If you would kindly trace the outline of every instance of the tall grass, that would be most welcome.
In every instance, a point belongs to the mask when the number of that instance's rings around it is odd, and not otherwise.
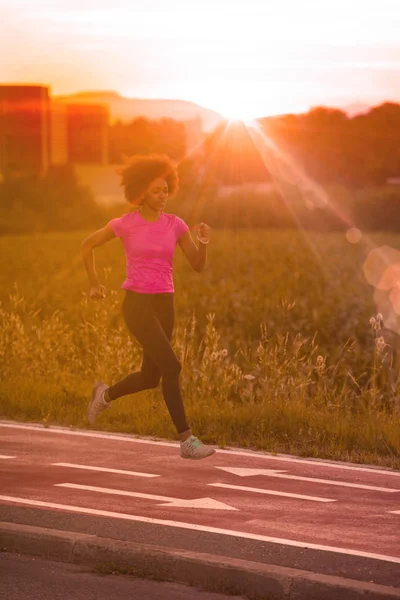
[[[361,268],[365,258],[363,246],[351,246],[338,234],[323,235],[288,232],[220,232],[215,234],[206,271],[200,275],[192,272],[178,253],[175,268],[177,316],[173,344],[183,366],[181,378],[187,413],[195,433],[213,444],[230,445],[400,467],[399,381],[387,347],[380,345],[380,321],[368,322],[376,311]],[[0,309],[1,417],[87,427],[85,412],[93,381],[99,377],[110,384],[141,366],[141,348],[127,333],[120,311],[122,294],[119,289],[124,273],[123,253],[118,241],[100,248],[96,256],[100,277],[110,292],[103,302],[88,300],[85,274],[79,258],[79,244],[85,233],[0,238],[3,278]],[[159,389],[120,399],[99,417],[96,428],[173,438],[177,437]]]

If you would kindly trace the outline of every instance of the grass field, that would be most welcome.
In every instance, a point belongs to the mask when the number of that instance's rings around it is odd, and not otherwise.
[[[384,353],[377,352],[369,320],[376,312],[372,290],[362,273],[368,247],[364,239],[358,244],[349,244],[343,234],[258,231],[253,232],[215,231],[206,269],[201,275],[192,271],[178,250],[175,261],[176,325],[173,344],[183,365],[182,384],[190,425],[203,440],[223,446],[230,445],[400,467],[400,384]],[[80,257],[80,242],[89,232],[76,232],[0,238],[0,304],[1,417],[86,427],[85,410],[93,381],[99,377],[109,384],[140,366],[141,349],[126,331],[120,309],[125,265],[122,247],[118,239],[96,250],[97,272],[110,293],[102,302],[89,301],[87,279]],[[117,400],[98,420],[96,428],[173,438],[177,436],[161,396],[160,389]],[[400,237],[375,233],[373,243],[399,247]]]

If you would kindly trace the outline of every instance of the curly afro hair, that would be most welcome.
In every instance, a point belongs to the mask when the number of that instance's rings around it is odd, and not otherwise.
[[[167,181],[169,194],[172,195],[179,189],[179,179],[177,169],[175,165],[167,155],[152,154],[147,156],[139,155],[135,155],[131,157],[124,157],[125,165],[117,169],[117,173],[122,177],[121,185],[124,189],[125,198],[132,204],[140,204],[141,198],[153,181],[161,177]]]

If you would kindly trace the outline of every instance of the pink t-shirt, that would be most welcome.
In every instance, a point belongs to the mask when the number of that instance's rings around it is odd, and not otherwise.
[[[126,278],[122,286],[123,289],[131,290],[136,292],[149,294],[160,293],[174,293],[174,288],[172,272],[173,258],[178,240],[188,229],[187,224],[180,218],[175,215],[161,212],[159,219],[154,222],[145,221],[138,210],[126,214],[119,218],[112,219],[109,223],[116,236],[121,238],[126,256]]]

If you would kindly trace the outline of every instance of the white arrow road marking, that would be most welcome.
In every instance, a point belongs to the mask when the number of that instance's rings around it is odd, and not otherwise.
[[[143,477],[148,478],[160,477],[160,475],[154,474],[150,474],[141,472],[137,472],[126,470],[121,470],[109,468],[100,467],[85,465],[69,463],[52,463],[53,466],[58,466],[86,470],[102,472],[112,473],[125,475]]]
[[[249,491],[249,492],[286,497],[307,500],[318,502],[328,503],[337,501],[334,499],[330,499],[312,496],[295,494],[257,488],[216,483],[210,483],[206,485],[235,490]]]
[[[13,459],[17,457],[14,456],[4,455],[0,455],[0,459]]]
[[[330,480],[290,475],[285,475],[286,471],[282,471],[265,469],[241,468],[234,468],[216,467],[216,468],[242,477],[246,477],[260,475],[293,480],[318,483],[330,485],[377,491],[391,493],[400,492],[400,489],[395,489],[372,486],[367,485]]]
[[[191,508],[218,509],[223,510],[239,510],[235,508],[210,498],[188,499],[189,500],[184,499],[134,492],[122,490],[91,486],[67,483],[60,484],[55,484],[55,486],[60,487],[82,490],[125,496],[142,498],[162,501],[164,506]]]

